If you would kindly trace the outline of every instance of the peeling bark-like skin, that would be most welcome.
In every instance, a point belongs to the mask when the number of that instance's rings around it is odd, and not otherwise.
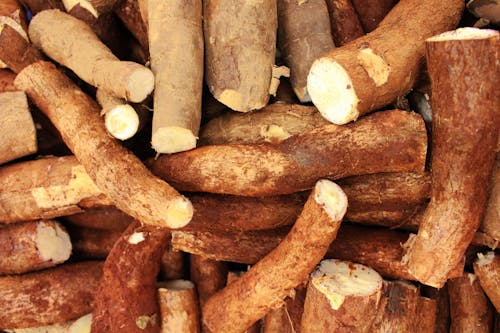
[[[79,258],[92,259],[105,259],[110,252],[115,243],[123,232],[116,230],[109,230],[97,229],[73,226],[68,226],[67,228],[70,235],[73,247],[73,254]]]
[[[17,91],[17,90],[14,85],[14,80],[16,76],[13,72],[7,69],[0,69],[0,93]]]
[[[500,310],[500,255],[493,252],[490,253],[495,257],[490,262],[482,264],[477,260],[474,264],[474,272],[478,278],[481,286],[484,291],[494,306],[498,313]]]
[[[435,301],[420,296],[419,288],[407,282],[401,281],[385,281],[383,291],[382,297],[377,315],[370,329],[369,333],[400,332],[434,332],[435,310],[436,306]]]
[[[146,24],[143,20],[140,11],[139,4],[137,0],[123,0],[115,10],[115,12],[117,15],[127,28],[137,40],[145,52],[147,59],[149,53],[148,28]]]
[[[480,227],[481,231],[490,236],[497,241],[500,241],[500,157],[495,160],[490,183],[490,188],[491,188],[487,205],[484,218]]]
[[[498,89],[500,68],[498,62],[500,46],[499,38],[500,34],[492,31],[489,38],[427,41],[427,64],[432,86],[432,107],[433,111],[431,168],[432,172],[432,187],[431,200],[420,225],[418,235],[407,242],[408,249],[404,259],[413,275],[422,283],[436,287],[441,287],[449,277],[449,272],[462,258],[482,220],[487,201],[489,180],[495,157],[495,151],[500,130],[500,93]]]
[[[102,263],[97,261],[61,265],[59,267],[22,275],[0,277],[0,309],[0,327],[13,328],[23,328],[40,326],[63,322],[80,317],[92,311],[95,291],[102,273]]]
[[[399,0],[351,0],[354,7],[358,15],[365,32],[370,32],[376,29],[379,24],[389,12],[398,1]]]
[[[490,333],[493,326],[493,312],[483,291],[480,286],[479,282],[474,274],[467,273],[462,276],[448,281],[448,288],[450,300],[451,325],[449,333],[456,333],[469,332],[480,333]]]
[[[269,91],[272,75],[272,70],[275,60],[275,53],[277,22],[277,5],[276,0],[261,1],[234,0],[208,0],[203,2],[205,50],[205,78],[210,91],[217,100],[234,110],[244,112],[264,107],[269,99]]]
[[[7,25],[6,24],[0,33],[0,60],[6,63],[6,64],[13,72],[18,73],[25,67],[37,61],[45,59],[44,58],[40,51],[27,42],[16,30]]]
[[[27,96],[22,92],[18,91],[16,92],[6,92],[0,93],[0,119],[2,119],[0,126],[0,164],[1,164],[26,156],[36,153],[38,149],[35,125],[28,105]]]
[[[106,261],[103,268],[103,277],[100,282],[95,301],[91,332],[96,333],[106,332],[110,333],[119,332],[136,333],[143,332],[160,333],[160,315],[157,295],[156,280],[159,270],[161,256],[166,246],[170,234],[169,230],[163,228],[159,229],[151,226],[141,226],[137,221],[128,227],[115,244]]]
[[[249,327],[271,309],[281,304],[286,296],[297,286],[306,280],[308,275],[325,254],[329,245],[335,238],[343,216],[345,212],[344,199],[339,199],[339,206],[322,198],[316,199],[320,192],[321,180],[311,194],[293,228],[276,248],[253,266],[242,276],[208,299],[203,308],[203,322],[212,332],[241,332]],[[338,187],[334,195],[339,197],[345,195]]]
[[[7,223],[50,218],[82,212],[81,203],[85,200],[98,200],[102,193],[94,184],[83,168],[73,156],[53,157],[14,164],[0,168],[0,222]],[[108,200],[101,200],[102,203],[113,204]]]
[[[174,153],[195,148],[201,120],[201,106],[202,100],[204,48],[202,22],[202,2],[198,0],[149,0],[148,4],[149,22],[149,29],[148,33],[150,48],[151,68],[155,76],[154,107],[152,126],[152,147],[159,153]]]
[[[278,42],[279,48],[287,65],[290,69],[290,80],[296,95],[301,102],[306,102],[311,100],[307,93],[307,76],[311,65],[317,57],[335,47],[330,30],[330,22],[328,14],[328,9],[324,0],[311,0],[307,1],[285,0],[278,0]]]
[[[240,113],[227,113],[211,120],[200,129],[199,145],[207,145],[247,143],[262,143],[267,142],[274,143],[278,143],[287,139],[291,136],[305,132],[321,126],[327,125],[330,123],[322,117],[315,107],[296,104],[270,104],[260,110],[244,114]]]
[[[427,145],[427,140],[424,123],[418,115],[395,110],[376,113],[346,126],[327,125],[302,134],[294,136],[276,145],[228,145],[208,146],[168,156],[163,155],[153,162],[151,170],[157,175],[165,179],[182,191],[199,191],[250,196],[286,194],[312,188],[315,181],[321,178],[337,179],[349,176],[381,172],[392,172],[423,171]]]
[[[166,183],[155,177],[147,170],[140,160],[107,135],[104,125],[99,115],[99,107],[96,102],[82,92],[66,77],[57,70],[54,65],[46,62],[39,62],[25,68],[17,77],[15,82],[16,86],[25,91],[31,99],[50,119],[61,133],[63,140],[81,162],[90,177],[95,183],[109,198],[113,200],[118,208],[144,223],[159,226],[172,226],[178,222],[176,217],[169,217],[173,205],[181,202],[187,208],[181,212],[183,224],[189,223],[191,203]]]
[[[373,228],[344,224],[340,230],[334,243],[332,243],[325,257],[357,262],[373,268],[383,276],[392,279],[416,280],[401,262],[404,251],[401,244],[407,240],[408,233],[379,228]],[[201,255],[213,259],[248,264],[256,263],[280,243],[286,233],[286,229],[276,229],[274,230],[238,232],[218,232],[202,231],[198,232],[184,231],[173,231],[172,236],[172,246],[174,250]],[[463,264],[456,266],[453,276],[460,276],[463,272]]]
[[[13,274],[20,274],[41,269],[55,266],[68,259],[71,252],[71,247],[70,243],[64,243],[65,248],[61,248],[62,243],[56,251],[64,252],[68,255],[65,259],[61,258],[57,261],[54,261],[49,258],[44,258],[39,246],[46,246],[50,244],[41,244],[38,232],[40,227],[46,230],[51,230],[55,233],[65,234],[58,237],[65,237],[69,241],[69,236],[63,227],[57,221],[34,221],[21,224],[17,224],[5,227],[0,229],[0,275]]]
[[[417,78],[424,60],[425,51],[424,40],[438,33],[452,29],[458,24],[464,7],[464,2],[460,0],[435,0],[422,2],[417,0],[401,0],[373,32],[341,47],[337,48],[317,59],[311,68],[321,61],[329,60],[338,63],[346,72],[352,84],[339,88],[339,99],[343,96],[342,91],[351,94],[353,90],[357,96],[356,103],[353,107],[357,113],[355,117],[346,121],[354,120],[359,116],[387,105],[399,96],[406,94],[413,86]],[[374,53],[366,60],[372,60],[378,64],[363,61],[365,52],[370,51]],[[310,82],[308,82],[308,90],[315,104],[315,97],[311,91]],[[387,71],[386,75],[380,75],[383,66]],[[338,103],[332,99],[331,104]],[[324,85],[330,85],[325,80]],[[336,81],[332,77],[332,84]]]
[[[357,12],[354,8],[351,0],[327,0],[326,2],[328,7],[330,19],[332,35],[336,46],[341,46],[355,39],[364,35],[364,31],[359,19]]]

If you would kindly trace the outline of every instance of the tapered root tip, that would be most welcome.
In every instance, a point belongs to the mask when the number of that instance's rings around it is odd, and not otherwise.
[[[340,186],[328,180],[321,180],[316,183],[315,188],[315,194],[314,199],[318,204],[322,205],[325,210],[332,220],[336,221],[340,221],[342,219],[346,212],[348,204],[347,197],[343,191]]]
[[[345,69],[338,63],[327,57],[316,59],[311,68],[307,80],[307,91],[313,103],[325,119],[335,124],[342,125],[358,119],[359,114],[357,107],[359,101],[354,89],[353,84],[349,75]]]
[[[489,29],[482,29],[470,27],[463,27],[465,28],[460,28],[452,31],[448,31],[432,37],[428,38],[425,42],[438,42],[456,40],[473,40],[488,39],[494,37],[499,38],[500,34],[498,31]]]
[[[40,222],[37,227],[36,242],[39,253],[42,260],[57,263],[62,263],[69,259],[72,249],[72,245],[68,233],[60,227],[58,223],[54,222]]]
[[[171,201],[167,209],[165,216],[168,228],[174,229],[181,228],[187,225],[191,220],[193,216],[193,207],[190,201],[182,196]]]
[[[125,104],[117,106],[110,110],[105,113],[105,126],[108,132],[114,137],[120,140],[126,140],[130,138],[136,134],[138,130],[140,121],[138,116],[135,110],[129,105]]]
[[[337,310],[343,303],[346,297],[354,296],[365,297],[373,295],[379,292],[382,288],[382,277],[374,270],[364,265],[332,259],[321,261],[319,267],[311,274],[311,282],[316,289],[326,296],[333,309]]]
[[[126,97],[128,101],[135,103],[141,102],[153,91],[154,87],[154,74],[149,69],[142,66],[138,65],[138,68],[129,76],[127,84],[127,90]]]
[[[194,149],[196,146],[197,137],[188,129],[177,127],[172,126],[170,127],[162,127],[155,130],[152,136],[152,146],[155,151],[159,153],[167,154],[180,152],[192,149]]]

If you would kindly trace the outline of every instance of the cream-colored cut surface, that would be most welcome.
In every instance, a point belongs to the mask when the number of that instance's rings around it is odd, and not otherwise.
[[[452,31],[448,31],[432,37],[428,38],[425,42],[435,42],[451,40],[462,40],[483,39],[487,39],[495,36],[499,36],[499,32],[495,30],[487,29],[482,29],[470,27],[463,27],[465,28],[460,28]]]
[[[130,235],[128,239],[128,243],[135,245],[140,243],[141,242],[145,240],[144,233],[142,232],[136,232],[131,235]]]
[[[382,280],[381,276],[374,270],[366,266],[332,259],[333,260],[323,260],[315,271],[311,274],[311,283],[327,297],[333,309],[338,310],[343,303],[346,296],[368,296],[374,294],[381,288]]]
[[[133,107],[127,104],[119,105],[108,111],[104,113],[105,121],[105,126],[108,132],[114,137],[120,140],[126,140],[132,137],[137,133],[139,126],[140,121],[136,111],[135,111]]]
[[[74,321],[70,321],[65,323],[60,324],[56,324],[45,326],[29,328],[13,329],[6,329],[5,331],[9,333],[90,333],[91,329],[91,325],[92,315],[88,314]]]
[[[242,95],[238,91],[231,89],[227,89],[223,91],[217,99],[222,103],[226,105],[233,110],[238,111],[244,112],[248,110],[242,110],[243,106],[242,105],[243,101],[242,100]]]
[[[85,0],[62,0],[64,6],[67,12],[70,12],[72,8],[78,5],[90,12],[93,16],[97,18],[99,14],[96,9],[95,9],[91,3]]]
[[[196,143],[197,137],[188,129],[180,127],[171,126],[169,127],[165,127],[159,128],[153,133],[152,138],[152,147],[159,153],[167,154],[179,152],[188,150],[196,148]]]
[[[84,316],[75,321],[70,327],[68,333],[89,333],[91,332],[92,314],[88,314]]]
[[[311,67],[307,80],[307,91],[312,101],[324,118],[333,123],[339,125],[345,124],[358,118],[359,114],[357,107],[359,101],[348,73],[343,67],[332,59],[323,57],[315,61]]]
[[[332,220],[337,221],[341,219],[345,215],[347,208],[348,204],[347,197],[343,191],[340,186],[331,181],[327,180],[319,180],[314,188],[316,188],[315,201],[322,205]]]
[[[72,168],[72,176],[67,185],[58,185],[47,187],[39,187],[31,189],[31,193],[38,207],[43,208],[48,208],[57,207],[63,205],[76,204],[85,198],[92,196],[98,195],[102,193],[88,175],[82,166],[79,165]]]
[[[61,263],[66,261],[71,256],[72,246],[68,233],[61,228],[56,222],[55,224],[42,222],[37,225],[36,245],[41,258],[46,261],[51,261],[55,263]]]
[[[391,69],[389,65],[385,61],[382,57],[374,53],[372,49],[366,48],[359,51],[358,56],[358,60],[361,65],[368,74],[373,81],[377,87],[382,85],[386,83],[390,74]]]
[[[188,224],[191,220],[193,215],[193,208],[191,203],[186,199],[182,197],[170,201],[172,202],[167,209],[166,213],[166,217],[169,222],[169,228],[175,229],[177,228],[181,228]]]
[[[153,72],[148,69],[144,67],[145,68],[140,68],[130,75],[127,84],[127,100],[136,103],[142,102],[151,93],[154,88],[155,81]]]
[[[260,130],[260,134],[264,139],[265,142],[269,142],[276,143],[280,142],[290,137],[292,135],[286,131],[287,130],[282,127],[277,125],[271,124],[272,125],[261,126]]]
[[[478,259],[474,262],[479,266],[487,265],[491,263],[492,263],[495,257],[495,253],[492,251],[488,252],[486,254],[478,253],[477,254]]]

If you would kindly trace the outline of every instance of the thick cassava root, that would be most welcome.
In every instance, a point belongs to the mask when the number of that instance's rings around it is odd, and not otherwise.
[[[149,47],[151,58],[151,67],[155,77],[154,108],[152,130],[152,147],[159,153],[174,153],[195,148],[201,119],[201,106],[203,75],[203,54],[202,5],[201,1],[169,0],[150,0],[148,4],[149,24]]]
[[[65,261],[71,256],[72,246],[68,233],[57,221],[39,221],[19,224],[14,224],[0,229],[0,275],[9,274],[17,274],[24,273],[54,266]]]
[[[160,307],[161,321],[161,333],[199,333],[200,329],[198,305],[195,286],[192,282],[185,280],[174,280],[166,282],[159,283],[158,298]]]
[[[271,309],[280,305],[293,288],[305,281],[316,264],[325,254],[329,244],[335,239],[338,228],[347,208],[347,198],[338,185],[325,180],[320,180],[316,185],[295,225],[279,246],[261,260],[240,278],[209,298],[203,307],[203,322],[211,330],[215,332],[240,332],[249,327]]]
[[[69,320],[77,318],[91,312],[94,302],[94,296],[100,278],[102,274],[102,262],[84,262],[62,265],[58,267],[23,275],[0,277],[0,309],[0,328],[19,328],[34,327],[59,323],[63,323]]]
[[[500,292],[499,288],[500,284],[500,256],[493,252],[489,252],[485,254],[478,253],[478,259],[474,263],[474,272],[478,278],[481,286],[484,291],[485,292],[497,311],[500,312]]]
[[[357,119],[359,116],[388,104],[397,97],[403,95],[412,88],[418,75],[425,54],[424,39],[436,34],[454,28],[460,19],[464,4],[462,0],[436,0],[423,2],[414,0],[401,0],[386,17],[375,31],[348,44],[338,48],[317,59],[311,67],[308,77],[307,89],[312,101],[326,119],[337,124],[344,124]]]
[[[85,23],[73,17],[58,10],[48,10],[40,13],[33,18],[29,27],[29,34],[33,44],[40,48],[51,58],[74,71],[81,79],[95,87],[103,89],[119,97],[124,98],[132,102],[141,102],[152,92],[154,85],[154,77],[151,71],[145,67],[136,63],[120,61],[111,52]],[[60,33],[61,29],[67,33]],[[59,22],[55,26],[53,22]]]
[[[194,150],[168,156],[164,155],[152,163],[152,172],[172,183],[178,190],[193,191],[200,191],[250,196],[285,194],[312,188],[315,181],[323,177],[334,179],[355,175],[382,172],[414,171],[419,172],[423,170],[427,146],[424,124],[420,117],[410,113],[395,110],[393,111],[379,112],[347,126],[328,125],[291,138],[275,145],[223,145],[202,147]]]
[[[300,332],[305,333],[352,332],[368,332],[375,317],[382,292],[382,278],[377,272],[370,268],[359,264],[336,260],[323,260],[312,274],[308,286],[305,301]]]
[[[216,1],[210,0],[204,2],[205,71],[205,77],[209,90],[217,100],[234,110],[244,112],[262,108],[266,105],[269,99],[269,89],[271,84],[275,53],[277,22],[277,0],[262,1],[228,0]]]
[[[351,0],[327,0],[326,2],[328,7],[330,19],[332,35],[336,46],[341,46],[355,39],[364,35],[364,31],[357,14],[352,4]]]
[[[37,152],[38,147],[37,142],[35,125],[29,109],[28,103],[25,93],[19,92],[0,92],[0,119],[2,119],[0,126],[0,164],[25,156],[30,155]]]
[[[49,118],[60,131],[64,141],[82,163],[85,169],[98,187],[123,211],[146,224],[176,228],[186,225],[192,217],[192,204],[166,183],[155,177],[147,170],[140,160],[107,135],[99,115],[99,108],[96,102],[82,92],[66,77],[57,70],[54,65],[46,62],[39,62],[25,68],[17,77],[15,83],[17,87],[26,91],[28,95]]]
[[[498,90],[498,56],[500,35],[497,31],[463,28],[427,39],[427,63],[432,85],[432,104],[433,112],[432,135],[432,185],[431,200],[420,225],[418,235],[410,238],[406,245],[407,251],[404,259],[413,275],[422,283],[441,288],[449,276],[449,272],[461,261],[464,254],[481,222],[487,202],[488,186],[493,165],[500,126],[500,118],[497,107],[500,103],[500,94]],[[457,51],[465,56],[458,59],[453,56]]]

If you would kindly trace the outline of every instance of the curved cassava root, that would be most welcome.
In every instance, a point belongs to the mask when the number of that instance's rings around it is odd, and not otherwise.
[[[434,0],[422,2],[415,0],[401,0],[373,32],[348,44],[333,50],[317,59],[312,65],[308,76],[307,89],[312,101],[326,119],[337,124],[345,124],[356,119],[363,114],[387,105],[397,97],[403,95],[411,89],[418,75],[425,54],[424,39],[453,28],[458,24],[465,3],[460,0]]]

